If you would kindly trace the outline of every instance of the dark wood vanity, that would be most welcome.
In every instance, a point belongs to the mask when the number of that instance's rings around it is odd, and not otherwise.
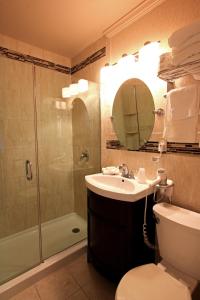
[[[144,218],[145,198],[139,200],[134,202],[130,202],[112,199],[101,196],[89,190],[88,191],[88,262],[90,262],[103,274],[113,280],[118,280],[130,269],[137,266],[148,263],[155,262],[155,251],[149,248],[144,244],[143,237],[143,224]],[[154,244],[155,228],[155,221],[153,217],[152,206],[153,208],[153,195],[148,195],[147,219],[149,240]]]

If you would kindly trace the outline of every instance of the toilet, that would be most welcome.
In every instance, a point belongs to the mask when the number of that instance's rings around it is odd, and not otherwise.
[[[192,300],[191,294],[197,283],[197,280],[200,280],[200,214],[166,203],[158,203],[153,208],[157,223],[156,225],[160,255],[162,258],[161,262],[157,265],[153,264],[148,264],[137,267],[131,270],[124,275],[119,284],[116,291],[115,300]]]

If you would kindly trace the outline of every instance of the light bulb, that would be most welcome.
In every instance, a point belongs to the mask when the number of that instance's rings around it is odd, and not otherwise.
[[[66,87],[62,88],[62,98],[69,98],[71,96],[69,87]]]
[[[71,96],[73,96],[77,94],[78,94],[78,84],[76,83],[72,83],[74,84],[70,84],[69,88]]]
[[[78,82],[78,92],[80,93],[88,91],[88,80],[82,79],[81,78]]]

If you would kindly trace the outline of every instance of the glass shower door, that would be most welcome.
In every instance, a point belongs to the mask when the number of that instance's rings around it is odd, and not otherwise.
[[[35,117],[33,67],[31,64],[24,63],[3,57],[0,57],[0,284],[40,263],[38,212],[38,195],[36,169],[36,164]]]
[[[65,74],[39,67],[36,67],[36,87],[37,109],[38,146],[38,152],[40,188],[41,216],[42,242],[42,250],[43,258],[45,259],[65,249],[74,244],[74,240],[79,234],[73,233],[72,229],[77,226],[73,224],[75,216],[74,211],[73,169],[72,127],[71,115],[71,111],[61,97],[61,92],[69,77]]]

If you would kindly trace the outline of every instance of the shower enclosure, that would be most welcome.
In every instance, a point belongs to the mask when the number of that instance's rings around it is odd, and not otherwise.
[[[84,184],[84,175],[97,172],[100,166],[100,133],[98,88],[94,83],[89,83],[89,91],[77,99],[70,99],[66,102],[60,98],[62,87],[66,86],[70,79],[68,75],[41,67],[0,56],[0,284],[18,275],[39,264],[47,258],[61,251],[86,238],[86,192]],[[82,156],[85,150],[88,154],[89,159]]]

